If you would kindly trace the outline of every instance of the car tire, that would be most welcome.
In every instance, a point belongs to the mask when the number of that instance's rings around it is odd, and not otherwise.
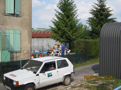
[[[35,90],[34,85],[30,84],[29,84],[25,86],[24,90]]]
[[[68,74],[68,76],[65,76],[63,83],[63,85],[67,86],[68,85],[71,83],[71,78]]]

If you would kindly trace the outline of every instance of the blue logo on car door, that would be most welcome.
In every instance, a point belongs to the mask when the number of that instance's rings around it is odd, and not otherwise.
[[[51,77],[52,75],[52,73],[48,73],[48,77]]]

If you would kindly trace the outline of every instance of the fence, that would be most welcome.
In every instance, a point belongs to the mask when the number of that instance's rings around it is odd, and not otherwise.
[[[0,65],[0,76],[1,78],[3,74],[11,71],[16,70],[21,68],[21,66],[22,66],[29,60],[22,60],[18,61],[14,61],[6,62],[1,62]],[[81,63],[87,61],[88,60],[88,56],[87,53],[79,53],[75,54],[62,56],[60,57],[65,57],[69,59],[73,64]]]
[[[3,74],[11,71],[16,70],[21,68],[21,66],[22,66],[29,60],[22,60],[20,61],[16,61],[4,62],[0,62],[0,76],[1,78]]]
[[[87,61],[88,59],[88,54],[86,53],[76,53],[78,54],[73,54],[69,55],[71,54],[62,56],[60,57],[65,57],[69,59],[73,64],[81,63]]]

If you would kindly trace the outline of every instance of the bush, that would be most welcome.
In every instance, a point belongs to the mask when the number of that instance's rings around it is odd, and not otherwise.
[[[88,59],[99,57],[99,39],[97,40],[86,40],[82,39],[80,40],[76,40],[74,43],[74,49],[75,53],[80,53],[87,52],[88,54]]]

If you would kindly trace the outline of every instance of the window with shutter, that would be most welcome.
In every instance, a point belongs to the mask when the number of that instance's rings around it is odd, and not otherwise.
[[[5,9],[6,13],[7,14],[16,14],[20,15],[20,0],[6,0],[6,11]]]
[[[14,14],[14,0],[6,0],[6,11],[5,9],[6,13],[10,14]]]
[[[13,30],[13,45],[14,51],[20,51],[20,30]]]
[[[6,34],[5,43],[6,50],[15,51],[20,51],[20,30],[6,30]]]
[[[20,14],[20,0],[15,0],[15,14]]]

